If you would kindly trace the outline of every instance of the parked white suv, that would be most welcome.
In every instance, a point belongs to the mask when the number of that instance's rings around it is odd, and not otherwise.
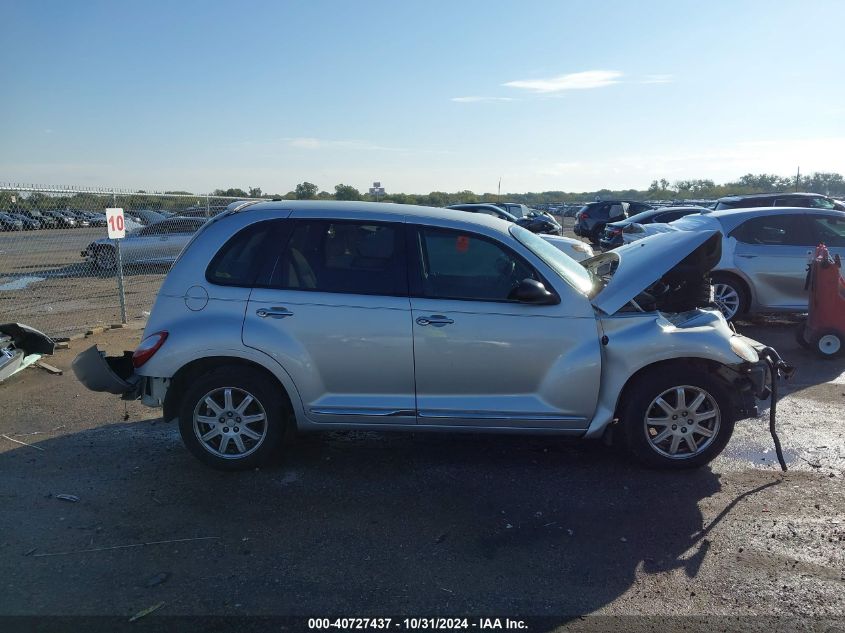
[[[177,420],[185,445],[206,464],[225,469],[250,468],[265,461],[296,430],[378,429],[542,433],[597,438],[611,431],[641,462],[671,468],[699,466],[713,459],[728,442],[736,420],[756,414],[756,398],[768,397],[772,350],[733,332],[717,310],[708,308],[708,270],[720,257],[721,236],[715,230],[660,236],[577,263],[549,243],[519,226],[486,216],[430,208],[368,203],[280,201],[239,204],[209,221],[185,248],[164,282],[147,323],[144,340],[133,354],[106,359],[94,346],[75,358],[76,376],[91,389],[122,394],[162,408],[165,420]]]

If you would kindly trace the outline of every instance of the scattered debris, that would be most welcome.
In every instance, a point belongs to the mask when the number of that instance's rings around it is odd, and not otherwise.
[[[513,527],[513,525],[509,523],[505,525],[506,529],[512,529]]]
[[[451,590],[446,588],[442,588],[441,586],[441,590],[448,593],[452,594],[455,593]]]
[[[173,575],[169,572],[162,572],[147,579],[144,584],[145,587],[150,588],[160,585],[164,583]]]
[[[69,494],[57,494],[54,498],[75,503],[79,501],[80,499],[78,496]]]
[[[69,349],[69,343],[66,341],[62,342],[57,342],[55,346],[55,349]]]
[[[44,452],[45,449],[38,446],[34,445],[9,437],[8,435],[2,434],[1,437],[12,442],[38,450]]]
[[[128,622],[133,622],[138,620],[150,614],[164,606],[166,602],[159,602],[157,604],[142,610],[130,618]]]
[[[620,540],[622,542],[627,542],[627,538],[625,537],[621,537]]]
[[[566,529],[567,533],[569,536],[573,536],[574,535],[574,531],[571,529]]]
[[[42,333],[28,326],[18,323],[0,324],[0,382],[21,371],[41,359],[43,355],[51,355],[54,351],[55,345],[54,341]]]
[[[45,370],[54,375],[63,375],[63,370],[56,367],[43,361],[36,361],[35,365]]]
[[[141,547],[156,545],[207,540],[216,540],[221,537],[197,537],[195,538],[188,538],[149,542],[120,545],[69,551],[37,554],[34,554],[33,557],[43,557],[58,556],[87,553],[98,552]]]
[[[438,544],[442,543],[447,537],[449,533],[445,532],[441,534],[435,539],[435,543]]]
[[[25,556],[29,556],[36,552],[37,550],[37,548],[31,548],[31,549],[27,551],[24,555]]]

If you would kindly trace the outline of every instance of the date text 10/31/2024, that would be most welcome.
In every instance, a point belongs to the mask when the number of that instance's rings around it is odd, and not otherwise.
[[[525,630],[529,627],[524,620],[507,618],[490,617],[472,618],[415,617],[405,618],[308,618],[308,628],[312,630],[415,630]]]

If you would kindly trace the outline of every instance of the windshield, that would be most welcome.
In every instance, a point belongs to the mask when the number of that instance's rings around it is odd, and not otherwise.
[[[544,239],[517,225],[512,225],[510,229],[511,234],[521,243],[530,250],[545,263],[559,276],[576,290],[587,296],[595,286],[594,280],[590,272],[573,259],[561,251]]]

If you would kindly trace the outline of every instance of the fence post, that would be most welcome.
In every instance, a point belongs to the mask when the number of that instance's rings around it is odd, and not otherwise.
[[[126,305],[124,283],[123,264],[120,244],[121,240],[116,238],[114,241],[116,252],[116,266],[121,318],[121,324],[127,324]],[[113,192],[113,206],[116,207],[116,193]]]
[[[209,196],[210,195],[206,194],[206,217],[208,218],[210,217],[210,213]]]

